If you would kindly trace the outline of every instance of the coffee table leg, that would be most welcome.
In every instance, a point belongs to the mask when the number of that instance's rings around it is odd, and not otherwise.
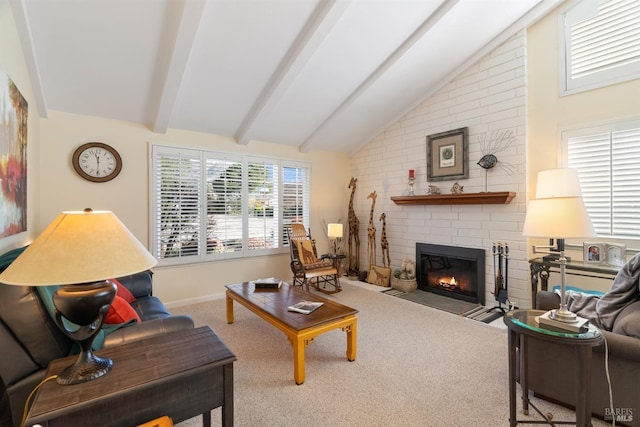
[[[227,290],[226,305],[227,323],[231,325],[234,321],[233,303],[233,299],[228,296],[228,292]]]
[[[306,344],[305,339],[298,337],[294,338],[296,339],[291,340],[294,352],[293,358],[294,360],[294,378],[297,385],[303,384],[305,377],[305,348]]]
[[[344,328],[347,335],[347,347],[346,356],[349,361],[354,361],[356,357],[357,345],[357,320],[352,321],[354,322]]]

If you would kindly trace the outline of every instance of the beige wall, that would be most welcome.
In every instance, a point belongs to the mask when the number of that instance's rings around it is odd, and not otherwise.
[[[531,196],[535,194],[535,178],[538,171],[557,167],[559,135],[561,129],[578,125],[611,120],[640,115],[640,76],[635,80],[585,92],[559,97],[558,15],[569,2],[562,6],[534,25],[528,31],[529,127],[527,161],[529,169]]]
[[[539,171],[559,167],[558,160],[560,134],[561,130],[584,124],[605,122],[640,115],[640,78],[627,82],[566,96],[559,96],[558,51],[558,15],[570,3],[568,2],[528,29],[528,77],[529,85],[527,166],[528,170],[528,192],[530,199],[535,196],[536,175]],[[584,281],[571,277],[571,282],[597,289],[607,290],[611,282],[595,281]],[[582,260],[582,250],[569,250],[569,255],[576,260]],[[638,248],[640,244],[636,242],[627,242],[629,247]],[[531,244],[540,244],[544,242],[530,240]],[[570,242],[581,246],[581,241]],[[556,278],[552,278],[552,283],[557,283]]]
[[[0,239],[0,254],[8,250],[25,245],[35,237],[38,208],[39,181],[38,158],[39,136],[40,129],[39,120],[39,113],[34,99],[33,92],[22,50],[20,44],[17,30],[10,5],[8,0],[0,0],[0,67],[6,72],[16,85],[28,103],[28,144],[27,149],[28,153],[27,162],[28,167],[27,184],[27,231],[16,235]]]
[[[316,151],[305,154],[293,147],[253,141],[246,145],[239,145],[229,138],[217,135],[171,130],[166,134],[154,134],[147,127],[133,123],[55,112],[41,122],[41,146],[40,155],[41,191],[38,227],[41,231],[62,210],[79,210],[85,208],[112,210],[143,243],[149,243],[149,143],[264,155],[312,162],[311,191],[311,229],[321,251],[327,251],[328,245],[322,225],[323,221],[330,222],[346,217],[350,163],[346,155]],[[262,277],[276,276],[287,278],[291,277],[288,252],[282,255],[245,258],[240,260],[211,262],[177,267],[155,267],[154,293],[167,302],[202,298],[223,293],[225,284]],[[123,169],[118,177],[107,183],[93,183],[78,177],[71,164],[71,157],[77,146],[90,141],[105,142],[117,149],[123,158]]]

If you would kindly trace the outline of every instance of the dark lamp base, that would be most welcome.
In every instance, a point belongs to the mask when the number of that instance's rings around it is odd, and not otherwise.
[[[67,285],[59,288],[53,296],[53,301],[56,308],[55,317],[57,325],[68,337],[77,342],[80,348],[80,353],[75,363],[63,370],[56,380],[59,384],[66,385],[77,384],[93,380],[107,373],[114,364],[111,360],[95,356],[92,351],[92,344],[96,336],[100,332],[103,321],[116,294],[116,286],[108,281],[78,285]],[[63,317],[75,324],[77,328],[68,329],[63,321]]]
[[[81,354],[74,364],[67,367],[60,373],[56,379],[56,383],[64,385],[71,385],[86,382],[100,377],[107,373],[112,368],[113,364],[112,359],[97,357],[91,352]]]

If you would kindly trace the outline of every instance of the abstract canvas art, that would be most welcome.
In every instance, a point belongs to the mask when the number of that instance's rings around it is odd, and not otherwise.
[[[28,104],[14,83],[4,70],[0,68],[0,211],[0,238],[26,231],[27,223],[27,140]]]

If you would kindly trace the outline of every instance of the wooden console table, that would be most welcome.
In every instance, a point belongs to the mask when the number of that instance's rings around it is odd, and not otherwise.
[[[542,257],[529,260],[530,265],[532,293],[532,308],[536,308],[536,297],[538,290],[538,284],[541,283],[541,290],[548,291],[548,283],[550,272],[559,273],[560,269],[560,264],[556,261],[545,261]],[[567,262],[565,271],[567,275],[571,275],[613,280],[619,271],[620,267],[603,264],[586,264],[580,260],[575,262]]]
[[[114,366],[106,375],[92,381],[74,385],[59,385],[54,380],[46,382],[38,391],[28,414],[25,426],[39,424],[45,427],[90,425],[95,426],[133,426],[166,415],[177,423],[202,413],[204,426],[211,427],[211,409],[222,406],[222,426],[233,426],[233,363],[237,358],[208,326],[199,328],[164,334],[99,351],[95,354],[113,359]],[[55,360],[49,365],[45,378],[57,374],[78,357],[74,356]]]

